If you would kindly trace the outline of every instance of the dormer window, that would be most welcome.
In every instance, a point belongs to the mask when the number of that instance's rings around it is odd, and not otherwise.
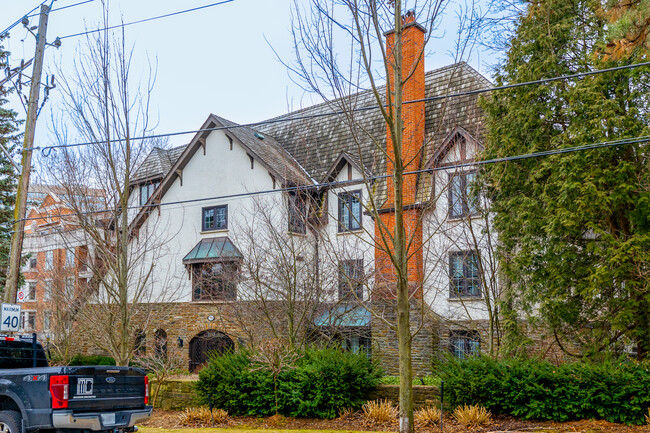
[[[160,182],[156,181],[154,182],[149,182],[141,184],[139,188],[140,198],[140,206],[144,206],[147,202],[150,197],[157,188]]]

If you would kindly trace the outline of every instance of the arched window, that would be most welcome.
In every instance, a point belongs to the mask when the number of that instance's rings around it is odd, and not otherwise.
[[[162,329],[155,330],[154,343],[154,352],[156,356],[162,359],[167,360],[167,335],[166,331]]]
[[[190,340],[189,347],[189,357],[190,361],[189,368],[190,372],[198,372],[208,360],[210,355],[214,353],[218,354],[222,354],[235,349],[234,341],[223,332],[211,330],[207,330],[199,333]]]

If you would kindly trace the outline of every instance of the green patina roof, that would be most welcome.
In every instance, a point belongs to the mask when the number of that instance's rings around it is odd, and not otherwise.
[[[183,264],[200,263],[210,261],[215,261],[223,259],[227,260],[242,259],[243,255],[228,237],[203,238],[183,259]]]
[[[313,323],[317,326],[331,326],[354,327],[370,326],[371,318],[371,313],[363,307],[346,305],[339,305],[333,309],[325,312],[318,317]]]

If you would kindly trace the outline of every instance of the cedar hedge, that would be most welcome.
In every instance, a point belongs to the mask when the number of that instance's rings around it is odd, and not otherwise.
[[[331,348],[324,349],[308,349],[301,353],[293,365],[281,370],[275,382],[272,371],[266,366],[251,361],[251,352],[243,350],[218,356],[212,356],[207,366],[200,371],[196,389],[200,403],[207,404],[211,402],[214,406],[225,410],[234,415],[272,415],[276,412],[286,416],[301,417],[335,418],[343,408],[359,408],[367,399],[367,395],[380,381],[382,373],[377,365],[369,360],[364,354],[356,354]]]
[[[524,419],[563,421],[581,419],[602,419],[612,422],[631,424],[643,424],[650,405],[650,363],[610,362],[597,364],[584,362],[568,363],[557,366],[545,361],[531,359],[525,360],[497,360],[482,356],[459,360],[448,357],[435,364],[445,385],[445,399],[453,406],[468,404],[481,404],[496,414],[505,414]]]

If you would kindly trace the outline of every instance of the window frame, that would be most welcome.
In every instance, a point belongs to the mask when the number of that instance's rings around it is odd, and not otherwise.
[[[302,196],[297,192],[292,191],[288,193],[287,200],[288,206],[287,210],[288,232],[295,234],[306,234],[307,222],[307,202],[304,196]]]
[[[218,205],[213,206],[203,207],[201,213],[201,227],[203,232],[215,231],[224,230],[228,230],[228,204]],[[225,223],[224,227],[216,228],[216,215],[217,209],[225,209]],[[213,228],[206,227],[206,221],[205,217],[206,211],[214,210],[215,213],[213,219]]]
[[[45,251],[44,270],[50,270],[54,269],[54,250],[47,250],[49,251]]]
[[[480,276],[480,270],[478,266],[478,252],[474,250],[466,250],[462,251],[457,251],[449,253],[449,295],[450,299],[472,298],[479,299],[482,297],[482,282]],[[454,260],[458,257],[462,257],[462,264],[463,270],[462,277],[454,277]],[[475,259],[477,276],[471,276],[469,271],[470,265],[469,259],[473,257]],[[470,281],[474,282],[473,287],[476,287],[477,293],[469,293],[468,288],[470,287],[468,283]],[[462,283],[462,288],[460,292],[455,280],[457,280],[460,279]]]
[[[478,207],[478,197],[471,197],[471,192],[469,189],[476,178],[477,170],[472,170],[449,174],[448,177],[448,218],[455,219],[478,215],[479,211]],[[457,178],[460,182],[460,197],[459,197],[461,209],[459,214],[454,211],[455,206],[454,195],[454,182]],[[467,178],[469,176],[475,176],[469,183],[469,188]],[[475,202],[470,206],[470,201]]]
[[[25,301],[36,301],[36,297],[37,283],[36,281],[27,281],[26,284],[27,291],[27,295],[25,297]]]
[[[139,185],[139,199],[140,207],[144,206],[152,195],[159,185],[161,181],[151,181],[149,182],[144,182]],[[146,196],[142,194],[144,190],[146,192]]]
[[[364,260],[363,259],[352,259],[339,261],[338,278],[338,297],[339,301],[352,300],[364,300],[364,285],[365,275]],[[350,283],[355,283],[354,286]]]
[[[238,276],[240,272],[241,265],[239,260],[219,260],[192,264],[190,270],[191,274],[192,302],[220,302],[237,301],[237,296]],[[221,278],[220,283],[227,287],[220,289],[210,287],[210,294],[203,285],[199,286],[201,282],[199,279],[203,277],[202,273],[204,268],[209,266],[213,268],[217,263],[221,265],[225,271],[231,270],[233,273],[231,282],[226,278]],[[215,275],[210,275],[210,278],[215,278],[215,282],[219,277]],[[224,269],[229,266],[231,269]]]
[[[451,330],[449,336],[449,351],[458,359],[464,359],[471,356],[476,356],[480,355],[481,347],[481,337],[479,332],[474,330]],[[459,348],[458,341],[462,342],[462,348]]]
[[[64,251],[66,251],[65,256],[65,267],[68,268],[74,268],[75,266],[76,258],[76,254],[74,250],[74,248],[68,248]]]
[[[337,193],[338,199],[338,232],[341,233],[358,231],[363,229],[362,190],[347,191]],[[352,202],[351,197],[356,197],[359,204],[358,216],[353,215]],[[344,224],[343,219],[345,213],[347,217],[347,224]],[[357,227],[352,227],[353,222],[359,226]]]

